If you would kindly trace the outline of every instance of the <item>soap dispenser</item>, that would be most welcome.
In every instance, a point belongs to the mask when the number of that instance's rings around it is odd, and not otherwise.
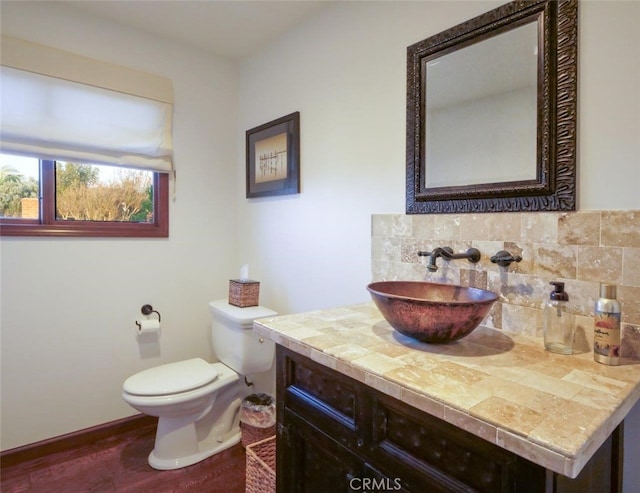
[[[544,306],[544,341],[545,349],[553,353],[566,354],[572,354],[572,350],[575,330],[575,317],[569,310],[569,296],[564,290],[564,282],[549,282],[554,288]]]

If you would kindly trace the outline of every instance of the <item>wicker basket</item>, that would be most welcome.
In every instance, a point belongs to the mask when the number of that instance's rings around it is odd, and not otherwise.
[[[276,428],[275,424],[271,426],[265,428],[261,428],[254,426],[241,422],[240,425],[242,432],[242,446],[245,448],[254,443],[263,440],[276,434]]]
[[[276,476],[275,472],[276,458],[276,447],[275,436],[254,443],[248,446],[246,450],[246,493],[275,493],[276,489]]]
[[[245,280],[229,280],[229,291],[228,300],[229,304],[243,308],[245,307],[258,306],[259,304],[259,291],[260,283],[257,281]]]

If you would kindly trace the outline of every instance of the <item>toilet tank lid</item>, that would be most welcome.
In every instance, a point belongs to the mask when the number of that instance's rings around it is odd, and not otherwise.
[[[201,387],[215,380],[219,376],[216,366],[207,362],[200,358],[195,358],[188,360],[166,364],[144,370],[128,378],[123,385],[123,390],[130,394],[152,396],[158,396],[184,392]]]
[[[236,323],[243,326],[247,325],[251,326],[254,320],[261,318],[277,316],[278,313],[268,308],[261,306],[246,307],[242,308],[229,304],[227,299],[223,299],[209,302],[209,305],[212,312]]]

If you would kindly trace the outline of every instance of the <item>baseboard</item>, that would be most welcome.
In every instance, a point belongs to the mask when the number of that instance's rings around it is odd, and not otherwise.
[[[0,468],[13,466],[27,461],[44,457],[56,453],[87,445],[108,437],[128,432],[142,427],[154,425],[158,422],[156,417],[139,414],[70,433],[0,452]]]

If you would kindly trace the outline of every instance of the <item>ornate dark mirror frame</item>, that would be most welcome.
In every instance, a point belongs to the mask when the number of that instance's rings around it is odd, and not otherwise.
[[[577,0],[536,0],[511,2],[408,47],[407,56],[407,147],[406,214],[480,212],[537,211],[570,211],[576,209],[576,132],[577,88]],[[537,179],[533,180],[433,188],[425,187],[426,154],[425,99],[426,60],[447,53],[534,20],[538,21],[538,30],[537,165]]]

